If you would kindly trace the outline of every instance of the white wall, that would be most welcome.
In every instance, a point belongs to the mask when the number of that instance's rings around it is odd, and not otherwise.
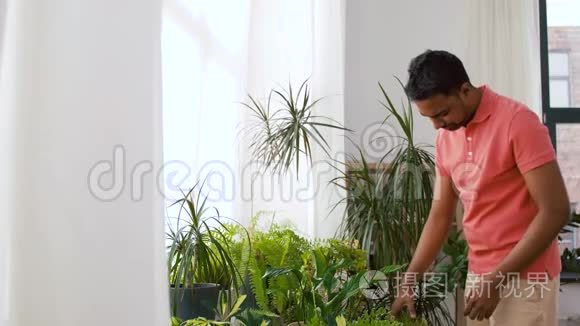
[[[387,92],[397,104],[404,94],[392,76],[397,76],[406,83],[408,62],[427,48],[448,50],[464,59],[466,39],[466,3],[462,0],[441,0],[437,1],[411,0],[400,1],[392,0],[364,0],[360,1],[347,1],[346,24],[345,125],[356,131],[353,138],[360,145],[366,127],[366,140],[374,136],[367,137],[373,130],[370,124],[383,122],[386,110],[380,106],[377,100],[381,98],[377,82],[381,81]],[[435,132],[429,121],[416,115],[415,126],[415,141],[433,144]],[[370,147],[365,140],[368,155],[380,157],[386,148],[379,146]],[[356,153],[356,149],[348,140],[345,145],[346,153]]]

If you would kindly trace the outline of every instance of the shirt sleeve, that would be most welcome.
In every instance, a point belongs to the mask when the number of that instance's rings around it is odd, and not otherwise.
[[[542,124],[536,114],[530,110],[526,109],[516,113],[512,119],[509,131],[509,140],[517,166],[522,174],[553,161],[556,160],[556,154],[550,139],[547,127]]]
[[[442,148],[440,136],[440,132],[437,132],[437,133],[435,141],[435,163],[436,171],[437,175],[445,177],[449,177],[450,175],[449,171],[445,168],[442,162],[442,158],[443,158],[441,154],[442,150]]]

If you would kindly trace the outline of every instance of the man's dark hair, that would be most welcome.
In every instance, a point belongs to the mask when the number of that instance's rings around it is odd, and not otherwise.
[[[416,57],[411,61],[408,69],[409,77],[405,90],[411,100],[423,100],[438,94],[448,95],[458,90],[466,82],[470,82],[468,75],[460,59],[454,55],[446,51],[438,51],[428,50]]]

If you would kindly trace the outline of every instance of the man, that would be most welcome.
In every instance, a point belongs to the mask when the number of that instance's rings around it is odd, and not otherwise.
[[[403,277],[392,310],[396,315],[405,307],[411,316],[415,316],[414,295],[415,282],[431,265],[445,240],[451,224],[458,197],[462,202],[464,210],[463,229],[468,245],[469,274],[466,286],[466,307],[464,313],[468,318],[468,325],[557,325],[557,315],[560,263],[557,236],[560,230],[568,221],[570,204],[547,130],[535,114],[522,104],[494,92],[487,86],[473,87],[461,61],[449,52],[428,50],[411,61],[409,68],[409,79],[405,89],[421,115],[430,119],[437,132],[435,143],[436,189],[430,212],[412,261]]]

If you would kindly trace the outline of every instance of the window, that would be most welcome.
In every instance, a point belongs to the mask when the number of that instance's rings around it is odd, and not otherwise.
[[[543,119],[549,130],[552,141],[557,151],[557,156],[571,202],[574,207],[580,203],[580,130],[580,14],[580,0],[539,0],[540,16],[540,23]],[[562,244],[566,247],[574,247],[580,243],[580,232],[576,232],[566,235]]]
[[[555,107],[570,107],[570,85],[569,62],[569,54],[563,50],[550,50],[549,55],[549,82],[550,102],[550,106]]]
[[[164,156],[164,191],[168,216],[178,216],[180,205],[170,206],[174,201],[182,197],[182,190],[188,190],[198,182],[204,185],[204,195],[208,196],[207,207],[217,207],[221,215],[231,217],[234,211],[235,179],[234,169],[237,165],[237,141],[240,106],[238,101],[243,98],[242,76],[244,72],[245,44],[249,15],[249,1],[233,1],[225,12],[221,3],[212,1],[169,0],[164,2],[162,33],[163,120]],[[208,211],[209,216],[214,213]]]

